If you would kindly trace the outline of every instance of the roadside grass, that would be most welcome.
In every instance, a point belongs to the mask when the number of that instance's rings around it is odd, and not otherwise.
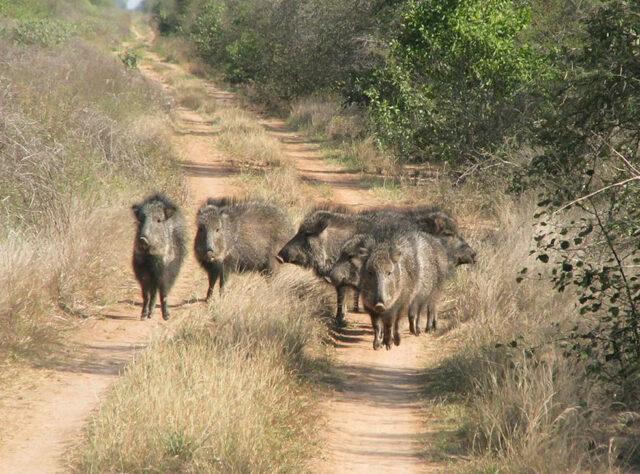
[[[397,166],[390,154],[385,152],[375,145],[374,138],[367,133],[362,111],[355,107],[343,108],[337,99],[330,97],[311,97],[300,99],[292,104],[288,124],[295,129],[303,130],[311,136],[327,143],[325,153],[326,159],[346,168],[366,173],[389,176],[394,176],[397,171]]]
[[[169,141],[169,130],[161,92],[134,71],[127,71],[118,59],[81,39],[75,39],[60,47],[22,46],[0,39],[0,172],[0,211],[4,225],[0,232],[0,284],[3,288],[0,297],[0,386],[5,386],[4,377],[16,372],[8,366],[32,362],[51,355],[53,348],[63,340],[65,331],[81,317],[97,313],[97,306],[113,299],[123,262],[116,260],[122,248],[129,248],[131,235],[129,204],[151,190],[160,189],[184,199],[184,187]]]
[[[123,472],[300,472],[319,448],[316,437],[320,415],[315,392],[308,381],[324,376],[327,370],[328,359],[322,342],[325,332],[321,319],[330,316],[331,294],[308,273],[296,268],[284,268],[270,280],[255,274],[234,275],[224,293],[210,304],[196,307],[175,335],[156,341],[126,370],[90,423],[85,441],[78,445],[72,456],[73,473]]]
[[[617,472],[618,455],[629,456],[638,446],[638,441],[630,441],[625,429],[620,431],[615,399],[607,394],[606,385],[589,377],[582,362],[565,354],[561,342],[575,324],[584,320],[575,309],[572,295],[556,292],[546,280],[535,276],[544,270],[530,253],[535,232],[531,217],[535,211],[533,196],[524,196],[519,200],[496,198],[498,205],[493,208],[495,229],[479,229],[471,232],[469,240],[478,250],[478,264],[459,269],[446,291],[451,303],[445,313],[447,329],[439,331],[439,342],[452,349],[439,363],[425,370],[426,380],[441,380],[437,387],[427,383],[425,394],[428,403],[441,406],[457,414],[457,429],[445,428],[438,434],[446,445],[454,446],[448,459],[452,462],[465,458],[464,472]],[[515,279],[523,267],[528,267],[530,276],[519,283]]]
[[[241,169],[249,169],[259,167],[276,167],[290,165],[290,161],[284,154],[279,140],[269,134],[259,122],[254,114],[233,106],[226,106],[220,108],[213,116],[221,128],[217,139],[218,145],[231,158],[233,165]]]

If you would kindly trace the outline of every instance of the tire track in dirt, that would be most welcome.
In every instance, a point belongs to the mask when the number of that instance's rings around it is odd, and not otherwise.
[[[353,473],[389,472],[408,473],[435,472],[441,470],[442,466],[427,463],[421,454],[426,435],[421,413],[421,380],[420,369],[425,365],[426,345],[434,343],[431,336],[417,337],[410,335],[406,323],[402,329],[403,344],[388,351],[374,351],[372,347],[373,335],[369,316],[361,313],[348,313],[349,326],[333,336],[336,348],[335,361],[341,382],[336,386],[333,396],[326,403],[327,425],[323,434],[323,455],[308,466],[313,472],[326,473],[348,472]],[[292,158],[295,167],[303,180],[328,185],[333,190],[333,203],[355,209],[371,207],[384,204],[361,184],[359,174],[342,170],[325,162],[317,145],[288,130],[285,122],[275,119],[263,119],[261,124],[282,142],[285,153]]]

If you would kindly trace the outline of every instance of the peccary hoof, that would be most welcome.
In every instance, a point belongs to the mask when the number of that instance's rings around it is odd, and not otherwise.
[[[140,316],[140,320],[144,321],[144,320],[148,318],[148,315],[144,313]]]
[[[171,315],[169,311],[165,311],[164,313],[163,311],[163,318],[166,322],[167,321],[170,319]]]
[[[390,343],[386,343],[385,346],[387,350],[390,350],[391,349],[391,345]]]
[[[345,317],[336,317],[335,319],[335,323],[336,327],[341,328],[343,328],[347,326],[347,324],[344,318]]]
[[[398,334],[399,335],[394,335],[393,341],[394,343],[394,345],[399,346],[401,341],[400,335]]]
[[[374,340],[373,344],[373,348],[374,350],[378,350],[380,347],[380,342],[378,340]]]

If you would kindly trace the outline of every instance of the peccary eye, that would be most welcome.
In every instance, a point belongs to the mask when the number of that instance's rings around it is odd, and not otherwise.
[[[218,227],[215,232],[219,232],[220,230]]]
[[[159,218],[157,219],[156,220],[157,223],[161,223],[163,221]]]

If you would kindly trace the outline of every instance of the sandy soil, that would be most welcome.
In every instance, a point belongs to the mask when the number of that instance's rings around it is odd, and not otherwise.
[[[0,416],[8,422],[10,435],[0,443],[0,473],[52,473],[65,471],[65,450],[78,440],[87,419],[124,367],[151,338],[173,330],[178,325],[190,306],[205,288],[205,277],[190,256],[171,296],[173,319],[167,324],[157,315],[152,321],[139,322],[140,302],[139,291],[132,275],[123,276],[123,301],[104,309],[101,317],[87,321],[74,338],[77,348],[64,363],[40,369],[37,380],[27,389],[17,390],[3,401]],[[414,337],[404,328],[402,345],[389,351],[373,351],[369,317],[363,314],[348,314],[349,327],[334,336],[336,347],[335,359],[340,380],[326,405],[327,423],[322,436],[324,449],[321,457],[310,464],[309,469],[316,472],[431,472],[439,468],[428,464],[420,457],[425,434],[420,412],[420,382],[419,369],[423,366],[426,346],[436,344],[430,336]],[[181,154],[192,200],[191,216],[202,200],[211,195],[236,195],[243,191],[230,184],[233,170],[213,145],[211,124],[197,112],[178,108],[175,141]],[[361,184],[357,174],[344,171],[323,161],[317,145],[288,130],[285,123],[276,119],[260,119],[263,126],[283,143],[284,152],[292,158],[302,179],[331,186],[335,203],[357,208],[379,204]],[[211,96],[223,102],[233,101],[233,95],[207,84]],[[153,80],[163,81],[147,62],[141,65],[141,71]],[[148,61],[160,61],[157,56],[149,54]]]

